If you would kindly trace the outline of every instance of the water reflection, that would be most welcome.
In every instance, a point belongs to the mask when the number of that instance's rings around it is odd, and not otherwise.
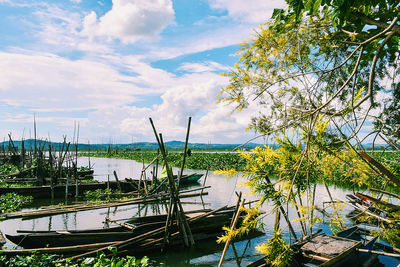
[[[45,230],[70,230],[108,227],[104,218],[109,217],[114,220],[120,220],[136,216],[144,216],[154,214],[165,213],[169,202],[165,201],[159,203],[103,208],[102,209],[63,214],[29,220],[14,219],[0,222],[0,229],[6,234],[16,234],[16,229]],[[209,194],[201,197],[187,198],[181,200],[184,210],[193,210],[205,208],[215,209],[225,205],[235,205],[237,200],[236,192],[242,191],[246,201],[256,200],[257,196],[251,195],[248,188],[239,185],[246,181],[240,174],[228,180],[224,177],[215,175],[210,171],[205,184],[212,187],[205,190]],[[197,242],[195,248],[187,249],[171,249],[166,253],[162,254],[158,253],[147,255],[151,258],[168,266],[216,266],[219,261],[223,247],[212,240],[204,242]],[[224,266],[235,266],[239,263],[244,266],[259,257],[255,247],[271,237],[273,232],[274,216],[271,203],[264,203],[262,209],[265,213],[263,217],[265,235],[234,243],[228,250],[224,262]],[[142,164],[131,160],[98,158],[91,158],[91,163],[94,168],[94,176],[101,181],[107,181],[107,176],[113,177],[112,172],[116,171],[121,180],[127,177],[138,178],[142,169]],[[325,207],[330,200],[324,185],[317,185],[316,206]],[[353,192],[349,189],[335,187],[330,187],[331,196],[336,200],[346,200],[345,195]],[[316,211],[316,216],[321,216],[324,220],[313,227],[320,228],[329,233],[328,220]],[[292,220],[297,218],[296,210],[289,206],[289,216]],[[88,158],[78,158],[79,165],[87,165]],[[185,170],[185,174],[196,173],[206,174],[206,171]],[[351,211],[351,207],[347,205],[341,213],[346,214]],[[295,222],[294,227],[296,232],[300,233],[301,229],[299,224]],[[289,238],[289,229],[283,228],[284,237]],[[204,179],[203,175],[198,184],[191,187],[198,187],[203,185]],[[12,248],[15,246],[7,242],[6,248]],[[146,175],[151,176],[150,167]],[[326,212],[331,213],[331,209],[327,208]],[[174,167],[174,174],[179,170]],[[352,224],[348,219],[347,224]],[[307,199],[303,199],[305,204]],[[40,201],[40,205],[45,204]],[[281,225],[286,225],[283,221]]]

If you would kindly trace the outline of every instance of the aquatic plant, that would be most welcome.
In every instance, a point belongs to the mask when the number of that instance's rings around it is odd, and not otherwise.
[[[106,267],[110,266],[115,267],[142,267],[149,266],[149,259],[145,256],[141,258],[137,259],[133,256],[119,257],[114,256],[110,258],[106,257],[104,253],[99,253],[96,257],[92,257],[81,259],[64,258],[59,255],[53,255],[33,253],[33,254],[26,256],[16,256],[10,257],[2,256],[0,251],[0,267],[17,267],[15,266],[24,267],[28,267],[32,266],[39,267],[87,267],[91,266],[96,267]]]
[[[19,169],[15,166],[11,164],[2,164],[4,165],[0,165],[0,175],[9,175],[17,172],[18,170]]]
[[[22,196],[15,193],[8,193],[0,196],[0,213],[12,212],[15,211],[19,210],[22,206],[31,202],[32,202],[33,198],[32,196]]]

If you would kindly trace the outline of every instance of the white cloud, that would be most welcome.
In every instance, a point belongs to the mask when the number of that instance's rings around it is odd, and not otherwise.
[[[142,82],[144,76],[139,75],[137,77],[120,74],[112,65],[85,59],[77,60],[69,60],[52,54],[38,53],[34,54],[10,53],[0,52],[0,67],[3,71],[0,74],[0,90],[3,96],[0,101],[12,106],[27,106],[39,110],[78,110],[84,108],[89,109],[115,105],[123,105],[135,101],[135,95],[140,95],[148,93],[153,93],[158,89],[153,87],[143,88],[136,84]],[[143,71],[144,75],[148,75],[153,69],[149,68]],[[27,51],[27,53],[32,53],[32,51]]]
[[[226,66],[210,61],[183,63],[178,70],[187,71],[186,75],[178,76],[164,70],[153,68],[148,62],[154,58],[170,58],[184,54],[198,52],[239,43],[250,34],[252,28],[247,25],[238,23],[231,27],[216,25],[206,31],[175,39],[171,42],[146,43],[136,51],[136,46],[131,44],[124,46],[117,42],[107,42],[116,39],[129,43],[141,39],[154,37],[174,21],[174,16],[171,1],[122,1],[113,1],[113,8],[99,18],[94,12],[84,15],[75,9],[64,8],[51,4],[45,4],[37,8],[35,14],[37,22],[33,35],[38,37],[37,43],[28,48],[8,48],[6,52],[0,52],[0,89],[1,97],[0,102],[10,106],[17,113],[2,116],[4,125],[19,126],[23,124],[31,128],[33,112],[37,112],[37,121],[53,129],[56,127],[57,133],[70,133],[75,120],[81,122],[82,138],[107,141],[105,137],[115,137],[129,142],[132,136],[137,140],[154,141],[148,118],[152,116],[158,130],[163,133],[167,140],[175,139],[182,140],[186,132],[188,115],[193,117],[191,141],[221,143],[238,142],[246,140],[251,134],[242,133],[247,125],[252,109],[228,117],[232,107],[216,104],[216,96],[220,87],[226,85],[228,79],[211,72],[229,70]],[[123,55],[116,52],[121,48],[127,49],[120,53],[139,53],[140,55]],[[157,102],[146,101],[152,96],[157,97]],[[146,99],[145,103],[138,103],[140,98]],[[63,55],[80,59],[76,60],[69,59]],[[48,54],[34,51],[48,51]],[[64,117],[59,116],[62,111]]]
[[[178,69],[179,70],[181,70],[189,72],[201,72],[220,71],[228,71],[229,69],[228,67],[223,65],[216,62],[206,61],[208,62],[198,63],[190,63],[188,62],[181,65]]]
[[[154,137],[152,131],[148,118],[152,117],[158,132],[163,133],[165,140],[183,140],[185,136],[188,116],[192,117],[192,128],[190,142],[205,142],[209,140],[214,143],[221,143],[244,142],[255,135],[251,132],[245,133],[244,130],[248,125],[250,116],[258,111],[255,105],[239,113],[229,114],[232,110],[232,106],[216,104],[216,95],[220,87],[226,84],[226,78],[210,72],[203,72],[201,73],[189,74],[182,77],[177,77],[173,79],[171,85],[166,86],[163,94],[161,95],[162,103],[151,107],[142,108],[134,107],[112,107],[106,111],[102,110],[101,117],[99,111],[91,113],[89,119],[92,130],[100,126],[110,130],[117,135],[134,136],[140,140],[154,141]],[[100,129],[94,131],[100,132]]]
[[[131,43],[143,38],[152,38],[158,35],[166,27],[174,21],[174,12],[171,0],[153,0],[149,1],[133,0],[113,0],[113,4],[112,9],[99,19],[94,11],[93,11],[84,18],[82,34],[92,37],[101,36],[112,39],[118,39],[125,43]]]
[[[217,120],[228,114],[230,109],[216,106],[216,96],[220,87],[226,84],[227,78],[211,72],[190,73],[179,77],[159,69],[152,68],[149,64],[142,62],[140,58],[132,56],[110,56],[99,58],[100,62],[87,59],[75,60],[69,60],[49,53],[35,53],[29,51],[14,53],[0,52],[0,82],[1,102],[12,107],[25,108],[26,113],[16,114],[2,114],[3,118],[0,122],[9,123],[19,123],[31,125],[33,116],[28,111],[43,113],[37,116],[38,122],[68,127],[72,127],[74,121],[80,121],[88,136],[94,136],[98,138],[106,136],[124,136],[126,141],[131,136],[141,136],[140,140],[154,140],[151,131],[148,118],[153,117],[160,132],[164,132],[168,138],[180,139],[184,138],[185,130],[188,116],[192,116],[203,128],[194,132],[193,138],[199,141],[203,138],[212,139],[205,129],[210,129],[211,133],[215,135],[223,130]],[[141,96],[151,94],[161,99],[162,103],[138,107],[134,105]],[[87,115],[77,117],[71,114],[66,117],[60,117],[54,112],[77,112]],[[247,126],[237,120],[226,119],[231,122],[229,129],[233,129],[232,125],[236,124],[235,129]],[[220,138],[220,142],[227,142],[229,136],[233,138],[234,134],[230,133],[227,137]],[[120,68],[134,75],[124,75],[119,73]],[[209,63],[210,66],[222,66],[218,64]],[[217,113],[221,115],[217,117],[211,114]]]
[[[55,124],[61,126],[69,127],[75,123],[73,122],[80,122],[80,125],[84,127],[87,122],[87,118],[76,117],[54,116],[36,116],[35,121],[38,123],[50,123]],[[33,122],[33,114],[19,113],[21,114],[9,113],[7,114],[2,114],[2,118],[0,118],[0,122],[11,123],[23,123],[32,124]]]
[[[155,47],[149,52],[148,57],[153,59],[169,59],[177,57],[182,55],[196,53],[223,47],[234,45],[238,45],[246,39],[250,37],[254,32],[251,26],[247,25],[236,25],[232,31],[232,28],[226,27],[215,28],[215,29],[197,34],[185,37],[184,41],[179,43],[172,46],[164,46],[161,50],[160,47]]]
[[[262,23],[267,21],[271,17],[272,13],[275,8],[283,8],[287,5],[284,0],[270,0],[266,1],[254,0],[249,0],[245,1],[241,0],[209,0],[211,7],[217,9],[227,10],[230,17],[237,20],[242,20],[253,23]]]

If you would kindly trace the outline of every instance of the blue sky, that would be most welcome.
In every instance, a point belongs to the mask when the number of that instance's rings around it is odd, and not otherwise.
[[[75,122],[80,124],[80,137],[82,142],[103,143],[111,141],[119,143],[154,140],[148,119],[152,117],[159,131],[163,133],[167,140],[183,140],[188,116],[193,116],[190,142],[219,143],[241,143],[253,137],[253,133],[244,131],[250,120],[251,115],[257,113],[257,105],[229,116],[232,107],[216,103],[216,96],[220,88],[228,83],[227,79],[219,74],[229,70],[238,59],[233,55],[242,41],[251,36],[258,25],[267,21],[274,8],[284,8],[284,0],[263,1],[259,0],[118,0],[51,0],[47,1],[17,0],[0,0],[0,107],[0,136],[6,137],[10,132],[14,139],[33,137],[33,116],[36,116],[39,137],[58,141],[65,135],[72,139]]]

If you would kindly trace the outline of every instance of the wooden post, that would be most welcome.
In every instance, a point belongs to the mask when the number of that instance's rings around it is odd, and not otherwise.
[[[202,186],[204,189],[206,181],[208,174],[209,170],[207,169],[205,177],[203,182],[203,186]],[[200,192],[203,193],[203,190]]]
[[[150,118],[150,122],[152,126],[155,136],[159,145],[160,150],[164,160],[164,162],[167,172],[171,194],[171,199],[169,200],[175,202],[176,205],[179,210],[177,210],[178,218],[182,225],[182,234],[185,235],[185,231],[186,229],[189,235],[190,245],[194,245],[194,240],[188,223],[184,214],[182,206],[180,202],[176,187],[173,178],[172,170],[170,168],[168,164],[165,150],[164,145],[162,141],[162,136],[161,134],[159,139],[157,132],[153,123],[152,119]]]
[[[240,210],[243,206],[245,200],[243,199],[240,204],[239,208],[236,212],[232,225],[230,231],[233,231],[235,228],[238,221],[239,216],[240,214]],[[219,262],[218,267],[222,266],[223,261],[227,250],[229,246],[231,240],[229,236],[227,241],[226,241],[224,249]]]
[[[156,166],[155,179],[157,179],[158,175],[158,171],[159,161],[158,157],[159,159],[159,154],[160,152],[158,147],[157,151],[157,155]]]
[[[21,169],[24,169],[25,167],[25,150],[24,141],[22,138],[21,145]]]
[[[91,151],[90,146],[90,142],[88,139],[88,166],[90,171],[91,167],[91,163],[90,159],[91,153],[90,155]]]
[[[189,117],[188,122],[188,124],[186,136],[184,150],[182,162],[181,166],[180,173],[178,173],[178,189],[179,191],[180,184],[180,180],[183,174],[183,171],[185,163],[187,151],[187,147],[189,138],[190,129],[191,121],[191,117]]]
[[[242,192],[240,191],[239,193],[237,202],[235,208],[235,212],[239,212],[238,211],[240,207],[239,204],[240,206],[242,196]],[[234,214],[234,216],[232,218],[230,225],[232,227],[236,214]]]
[[[75,197],[77,198],[79,194],[78,183],[78,179],[75,179]]]
[[[69,170],[66,178],[65,196],[65,202],[67,205],[68,199],[68,194],[69,180],[70,172]],[[69,163],[68,166],[69,168]]]
[[[120,191],[123,191],[121,189],[121,185],[120,185],[118,177],[116,171],[114,170],[113,172],[115,179],[117,183],[117,186]]]
[[[170,203],[172,203],[172,208],[171,217],[166,221],[166,225],[167,233],[168,235],[169,229],[173,224],[174,218],[177,218],[177,223],[180,229],[180,231],[183,237],[184,243],[186,247],[189,247],[189,243],[187,233],[185,228],[186,226],[183,222],[185,219],[182,215],[178,209],[177,205],[178,201],[180,203],[179,197],[177,196],[176,189],[177,191],[176,186],[174,181],[172,172],[172,168],[170,168],[167,162],[166,154],[166,150],[164,144],[162,135],[160,132],[159,137],[160,143],[160,149],[164,157],[165,154],[164,163],[165,167],[167,171],[167,178],[169,183],[170,193]],[[194,239],[193,242],[194,244]]]

